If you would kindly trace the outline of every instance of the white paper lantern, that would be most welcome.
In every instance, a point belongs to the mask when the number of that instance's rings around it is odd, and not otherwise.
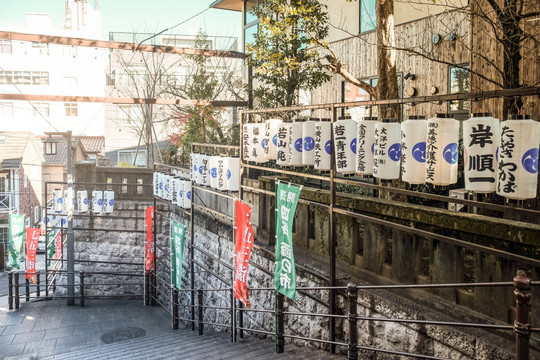
[[[199,154],[195,153],[191,153],[190,156],[190,178],[192,181],[196,181],[196,177],[198,172]]]
[[[177,196],[177,200],[176,205],[183,208],[184,206],[184,196],[185,198],[184,187],[185,187],[184,182],[189,181],[187,182],[191,182],[189,180],[185,180],[179,179],[178,182]]]
[[[242,138],[242,158],[244,161],[248,161],[252,160],[251,156],[252,146],[252,141],[253,131],[252,129],[254,124],[245,124],[243,125]]]
[[[235,191],[239,191],[240,185],[240,162],[239,158],[235,157],[227,157],[224,162],[226,178],[226,185],[227,190],[237,192]]]
[[[156,196],[158,195],[159,189],[159,172],[154,172],[153,175],[153,195]]]
[[[346,117],[337,121],[333,124],[334,144],[334,149],[336,169],[337,172],[343,174],[352,174],[355,172],[357,139],[356,135],[357,133],[357,121],[349,118],[351,117]]]
[[[178,203],[179,188],[180,182],[180,178],[177,176],[176,176],[172,178],[171,183],[171,189],[170,187],[171,193],[171,201],[172,203],[177,205]]]
[[[225,191],[228,189],[227,186],[227,178],[226,157],[218,157],[217,164],[217,174],[216,185],[216,189],[221,191]]]
[[[375,123],[375,138],[373,172],[373,176],[382,180],[389,180],[398,179],[400,174],[401,146],[401,125],[394,119],[383,119],[383,121]]]
[[[426,137],[426,182],[435,185],[442,186],[446,186],[457,182],[458,162],[459,149],[458,145],[459,141],[459,121],[452,118],[450,114],[438,114],[437,117],[428,119]]]
[[[61,225],[61,219],[60,215],[52,214],[51,221],[51,227],[56,228],[60,227]]]
[[[88,202],[88,194],[87,190],[79,190],[81,191],[77,191],[77,207],[79,212],[84,213],[88,212],[88,207],[89,209]]]
[[[315,127],[315,145],[313,159],[314,157],[314,168],[321,171],[327,171],[331,170],[331,156],[332,152],[331,129],[331,124],[329,120],[316,122]]]
[[[355,172],[359,175],[373,175],[374,152],[375,126],[377,122],[377,117],[364,117],[364,120],[358,121],[357,132],[357,144]]]
[[[479,114],[473,114],[473,117],[463,122],[463,139],[465,186],[466,190],[481,193],[490,193],[496,191],[497,167],[498,169],[496,157],[500,139],[499,128],[500,120],[493,117],[488,113],[481,113]]]
[[[250,157],[251,161],[255,161],[257,163],[263,163],[269,161],[265,156],[264,141],[265,127],[265,123],[257,123],[252,125],[251,130],[252,131],[251,142],[251,152]]]
[[[279,126],[283,121],[280,119],[268,119],[265,123],[265,134],[263,146],[264,148],[264,157],[269,160],[276,160],[277,144],[277,131]]]
[[[96,190],[92,191],[92,212],[96,214],[101,214],[103,209],[103,192],[99,190]]]
[[[171,184],[172,176],[168,174],[164,174],[163,177],[163,198],[166,200],[171,201],[172,199]]]
[[[183,201],[183,207],[186,209],[190,209],[192,204],[192,185],[190,181],[184,181],[183,184],[183,194],[184,192]]]
[[[63,213],[67,213],[69,209],[68,210],[69,200],[67,200],[71,198],[72,210],[75,208],[76,202],[76,198],[75,198],[73,190],[71,190],[73,195],[69,196],[69,190],[64,190],[63,205],[62,211]]]
[[[292,122],[290,130],[290,153],[289,166],[302,166],[303,162],[302,163],[303,141],[303,122]]]
[[[218,160],[221,158],[218,156],[211,156],[208,163],[209,169],[209,173],[210,187],[217,189],[218,177]]]
[[[302,164],[305,166],[313,166],[314,164],[315,135],[315,126],[318,122],[310,120],[303,123],[303,131],[302,129],[303,136],[302,147],[303,145],[302,152]]]
[[[113,212],[114,208],[114,191],[106,190],[108,191],[104,191],[103,196],[103,212],[106,214],[110,214]]]
[[[277,137],[276,164],[283,166],[288,166],[290,157],[290,133],[291,123],[283,123],[278,126]]]
[[[66,215],[58,215],[57,217],[58,221],[57,226],[64,228],[67,228],[68,224],[68,216]]]
[[[402,146],[401,164],[402,180],[410,184],[421,184],[425,183],[426,142],[427,122],[425,117],[414,116],[410,116],[409,119],[401,123],[401,148]]]
[[[165,174],[161,173],[158,173],[158,180],[157,195],[159,198],[163,198],[164,196],[164,178]]]
[[[540,123],[521,115],[517,115],[506,121],[500,123],[500,140],[498,173],[497,194],[510,199],[521,200],[535,198],[537,193],[537,185],[539,158],[540,130]]]
[[[64,204],[64,200],[61,189],[56,189],[54,190],[53,191],[53,195],[52,199],[53,209],[56,212],[60,212],[63,210]]]

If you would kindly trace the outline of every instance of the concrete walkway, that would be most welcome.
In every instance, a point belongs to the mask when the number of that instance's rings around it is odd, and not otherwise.
[[[84,307],[66,305],[66,300],[27,302],[21,301],[19,310],[8,310],[7,296],[0,296],[0,360],[27,359],[161,359],[192,359],[196,358],[227,359],[256,359],[265,360],[282,358],[289,359],[335,359],[343,357],[329,356],[326,352],[311,350],[305,347],[299,348],[292,345],[286,345],[286,353],[275,355],[273,342],[268,339],[262,340],[255,337],[242,339],[232,345],[229,333],[214,333],[205,331],[205,335],[199,337],[197,332],[190,329],[171,330],[169,313],[159,306],[152,307],[143,305],[142,300],[87,300]],[[125,336],[126,331],[143,332],[142,336],[106,344],[102,339],[111,333],[124,334],[114,336]]]

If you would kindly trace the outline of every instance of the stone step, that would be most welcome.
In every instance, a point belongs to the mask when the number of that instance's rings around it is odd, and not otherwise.
[[[149,337],[143,337],[82,349],[48,357],[42,359],[68,360],[75,359],[79,360],[104,359],[132,360],[137,359],[193,359],[197,358],[208,359],[251,359],[262,360],[286,358],[291,359],[341,359],[345,357],[336,355],[331,356],[325,352],[312,350],[305,347],[301,348],[287,344],[285,348],[286,352],[281,354],[274,354],[274,342],[267,339],[263,340],[253,337],[245,337],[232,344],[228,333],[219,333],[209,332],[200,337],[196,331],[186,330],[177,330],[164,335]]]

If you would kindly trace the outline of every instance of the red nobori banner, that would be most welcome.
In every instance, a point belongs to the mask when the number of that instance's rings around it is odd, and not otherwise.
[[[145,268],[146,272],[153,271],[155,267],[154,240],[153,227],[154,207],[147,207],[145,212],[146,216],[145,223],[146,236],[145,259]]]
[[[251,207],[247,204],[237,199],[235,202],[235,268],[234,287],[235,297],[244,303],[248,309],[250,305],[247,286],[247,276],[249,265],[249,261],[252,250],[254,238],[253,230],[251,224]]]
[[[55,250],[55,257],[56,259],[60,259],[63,257],[62,250],[62,233],[60,232],[58,232],[56,237]]]
[[[26,260],[26,266],[25,279],[32,279],[33,284],[35,282],[36,268],[36,256],[38,243],[41,232],[40,228],[26,228],[26,251],[27,255]]]

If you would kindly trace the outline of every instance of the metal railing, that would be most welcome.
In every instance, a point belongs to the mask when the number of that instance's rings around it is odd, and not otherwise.
[[[345,286],[323,287],[296,287],[300,294],[313,291],[334,291],[341,294],[345,300],[342,310],[343,314],[335,314],[310,311],[306,309],[298,309],[298,303],[294,305],[298,310],[286,311],[284,296],[271,287],[250,288],[250,292],[271,292],[274,299],[272,308],[268,308],[268,304],[255,304],[260,307],[240,308],[235,306],[234,292],[232,287],[214,288],[198,288],[178,289],[168,284],[170,304],[167,308],[171,316],[171,327],[177,330],[181,321],[192,324],[192,329],[203,335],[205,325],[225,328],[230,331],[232,343],[236,341],[237,333],[245,331],[274,337],[276,354],[285,352],[286,339],[293,339],[323,344],[346,349],[348,359],[358,359],[359,351],[397,355],[412,358],[441,360],[445,358],[427,354],[407,352],[362,344],[358,341],[359,327],[366,323],[388,322],[402,324],[432,325],[436,327],[469,328],[513,332],[515,340],[515,354],[517,360],[530,359],[529,339],[532,332],[540,333],[540,328],[531,327],[529,315],[531,304],[531,289],[532,281],[524,275],[518,275],[510,282],[434,284],[390,285],[357,285],[351,282]],[[421,314],[414,318],[407,318],[372,316],[362,316],[358,315],[359,291],[409,289],[459,288],[461,287],[512,287],[516,305],[516,310],[514,324],[462,322],[423,319]],[[299,335],[286,326],[285,317],[313,317],[346,321],[348,335],[337,341],[331,338],[318,338]],[[246,326],[240,318],[242,313],[260,313],[273,316],[273,332],[262,326]],[[160,304],[157,298],[157,289],[156,282],[164,280],[156,277],[155,272],[148,272],[145,277],[147,284],[145,295],[145,304],[151,305]],[[225,293],[229,299],[228,306],[218,306],[205,303],[205,294]],[[227,323],[210,322],[205,316],[207,310],[221,311],[229,318]],[[179,293],[188,293],[197,299],[196,303],[179,303]],[[181,308],[190,310],[191,318],[179,316]]]

